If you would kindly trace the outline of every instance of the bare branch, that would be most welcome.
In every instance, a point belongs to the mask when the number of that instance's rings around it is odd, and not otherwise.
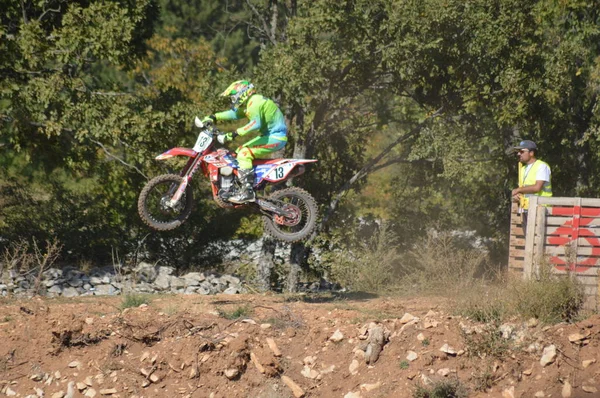
[[[271,41],[276,40],[276,34],[278,15],[278,1],[274,0],[272,6],[271,30],[270,36],[273,40]]]
[[[339,203],[349,190],[354,183],[361,178],[372,172],[374,167],[394,148],[401,143],[417,135],[425,125],[428,122],[438,117],[442,114],[442,108],[439,108],[422,122],[406,134],[401,136],[388,146],[375,157],[371,159],[356,173],[342,187],[335,196],[325,214],[318,228],[320,232],[328,222],[331,216],[335,211]]]
[[[28,19],[25,8],[24,0],[22,0],[20,1],[21,5],[23,19],[25,24],[28,24]]]
[[[57,9],[45,9],[44,11],[37,20],[39,22],[42,20],[45,15],[49,12],[54,12],[59,13],[61,10],[61,6],[59,5]]]
[[[270,35],[268,25],[266,21],[263,17],[254,6],[254,5],[251,4],[250,0],[246,0],[246,1],[248,5],[256,16],[262,23],[263,27],[262,31],[264,31],[265,35],[270,41],[273,45],[277,45],[275,38]]]
[[[90,138],[90,142],[91,141],[102,148],[103,150],[109,157],[114,159],[118,161],[124,165],[135,170],[141,175],[149,181],[149,177],[144,174],[140,169],[133,165],[126,163],[124,160],[109,152],[107,148],[101,143],[100,142]]]

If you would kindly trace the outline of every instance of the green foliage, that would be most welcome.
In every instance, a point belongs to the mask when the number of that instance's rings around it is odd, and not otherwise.
[[[253,313],[253,308],[249,305],[241,305],[232,310],[227,310],[223,308],[217,308],[218,315],[226,319],[233,320],[248,317]]]
[[[461,383],[459,379],[452,379],[450,380],[444,380],[435,382],[429,387],[421,386],[419,385],[413,393],[413,398],[468,398],[468,389]]]
[[[294,180],[314,193],[323,209],[337,209],[320,238],[334,249],[365,219],[393,220],[398,252],[407,252],[431,230],[472,230],[489,239],[492,254],[505,256],[510,188],[516,186],[516,161],[504,151],[521,138],[535,139],[542,148],[541,157],[551,165],[556,196],[599,196],[600,136],[598,98],[600,83],[600,5],[597,1],[429,0],[418,2],[377,1],[221,2],[215,0],[49,1],[40,2],[0,0],[0,149],[0,245],[26,237],[45,239],[56,236],[66,245],[63,253],[81,260],[106,257],[112,246],[125,254],[143,250],[153,259],[183,266],[204,265],[220,253],[213,242],[235,236],[254,237],[259,234],[254,217],[215,208],[206,195],[206,181],[197,185],[198,207],[189,223],[175,233],[151,234],[139,224],[135,210],[135,198],[148,177],[176,167],[172,164],[157,164],[152,157],[171,146],[190,146],[195,137],[190,120],[224,107],[214,96],[234,78],[252,78],[261,92],[280,102],[291,131],[286,156],[319,158],[304,177]],[[467,261],[448,254],[462,248],[455,247],[394,267],[394,272],[425,276],[446,270],[444,277],[472,276],[477,256]],[[379,289],[384,280],[371,280],[369,289]],[[371,165],[368,160],[381,154],[380,162]],[[337,277],[350,279],[341,266]]]
[[[487,357],[502,358],[507,355],[510,349],[509,340],[504,338],[502,332],[499,328],[500,323],[492,323],[485,326],[481,333],[476,333],[468,334],[464,332],[462,334],[466,350],[469,356],[483,358]]]
[[[121,309],[131,308],[138,307],[143,304],[150,304],[150,298],[144,295],[134,294],[128,294],[124,296],[123,297],[121,304]]]
[[[410,364],[407,360],[402,360],[404,361],[401,361],[399,365],[400,369],[404,370],[408,369]]]

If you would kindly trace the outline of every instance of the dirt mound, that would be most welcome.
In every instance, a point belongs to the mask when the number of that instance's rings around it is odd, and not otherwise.
[[[0,392],[8,396],[86,397],[294,397],[411,397],[419,387],[434,389],[443,383],[463,386],[471,397],[552,397],[599,397],[598,334],[600,330],[600,317],[596,316],[576,324],[544,326],[534,322],[490,325],[476,323],[449,314],[445,299],[420,298],[408,300],[399,298],[337,299],[321,297],[290,300],[280,296],[193,296],[152,297],[149,305],[121,310],[122,297],[102,297],[5,301],[0,309]]]

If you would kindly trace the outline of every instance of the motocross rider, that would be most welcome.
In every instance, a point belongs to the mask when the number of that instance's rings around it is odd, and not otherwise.
[[[205,123],[215,123],[219,121],[228,121],[246,118],[250,121],[245,125],[232,132],[217,135],[217,141],[222,144],[233,139],[238,136],[242,136],[255,131],[259,131],[260,135],[237,148],[236,153],[239,166],[238,177],[241,187],[234,192],[224,193],[223,198],[238,204],[255,201],[255,193],[253,189],[254,180],[253,159],[261,159],[268,158],[271,153],[281,150],[287,143],[287,129],[283,114],[275,102],[257,93],[253,84],[245,80],[240,80],[232,83],[220,96],[230,97],[232,105],[231,109],[207,116],[201,120]]]

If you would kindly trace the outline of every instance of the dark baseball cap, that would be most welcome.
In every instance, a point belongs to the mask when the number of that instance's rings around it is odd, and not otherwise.
[[[519,145],[514,147],[515,150],[526,149],[530,150],[534,149],[538,149],[537,148],[536,144],[532,141],[528,140],[524,140],[520,142]]]

